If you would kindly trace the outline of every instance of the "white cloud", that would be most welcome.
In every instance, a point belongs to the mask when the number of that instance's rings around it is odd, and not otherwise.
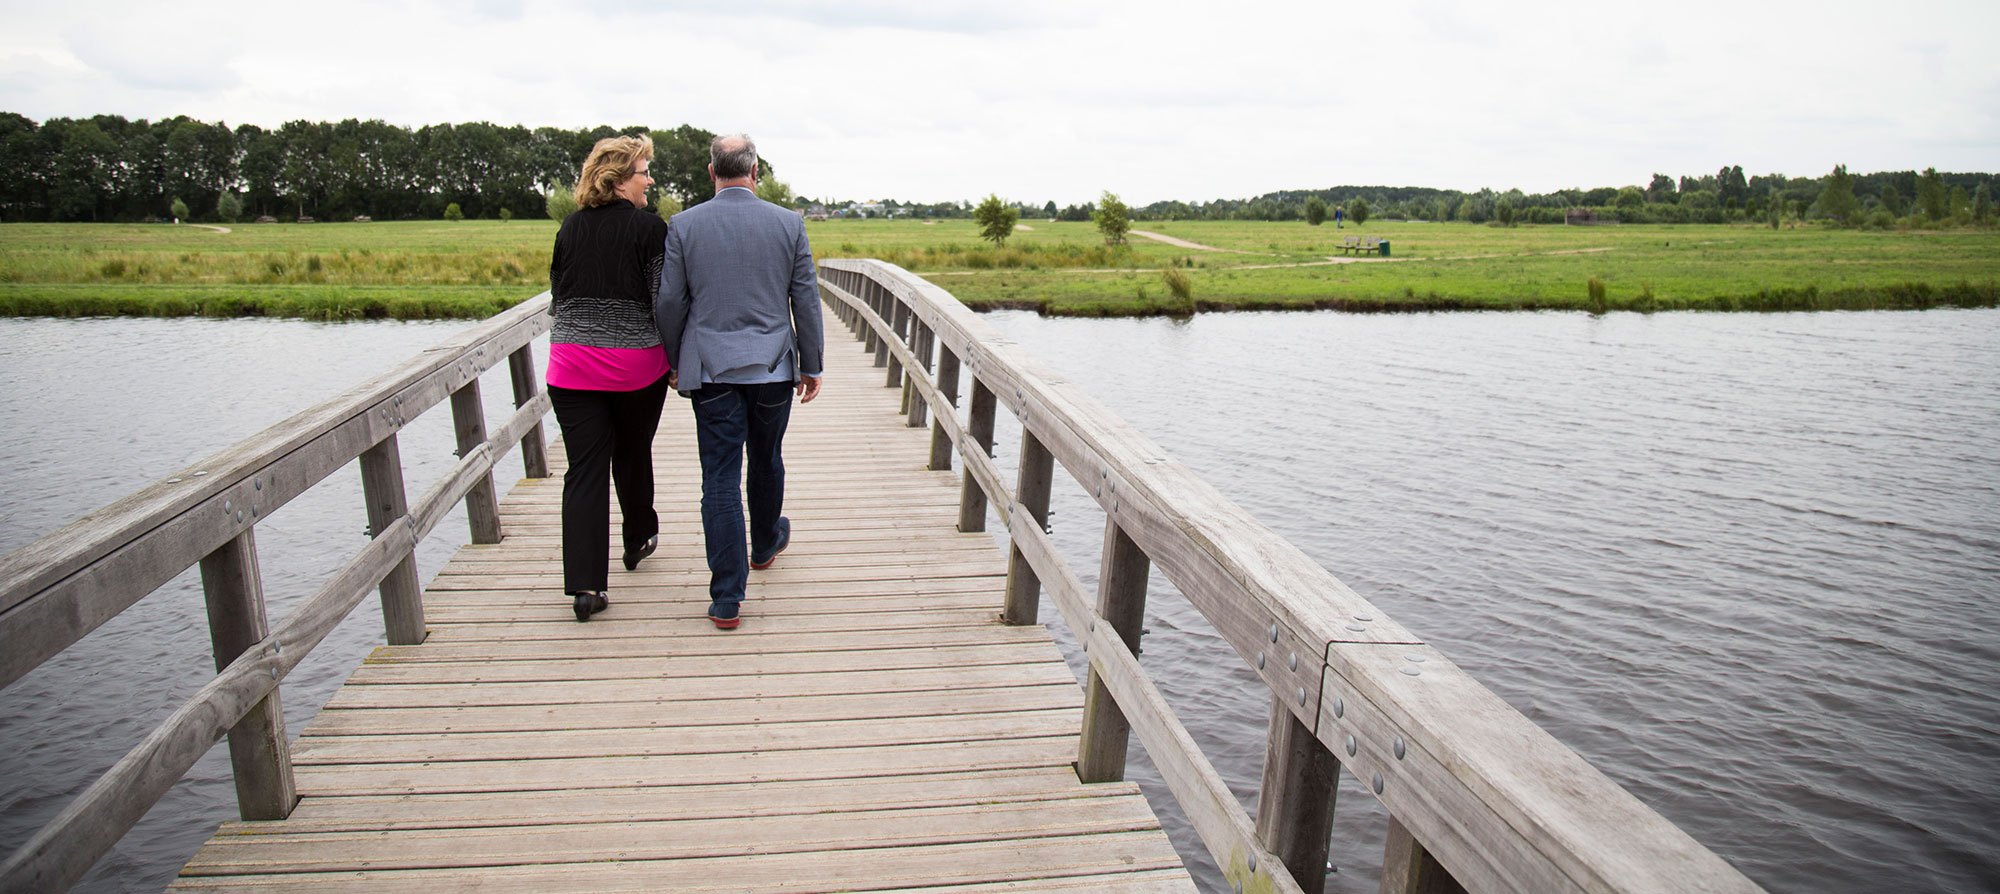
[[[731,7],[685,1],[594,8],[535,0],[364,0],[342,4],[92,4],[86,7],[0,2],[0,108],[39,118],[107,113],[152,118],[177,114],[274,126],[290,119],[382,118],[405,126],[473,120],[568,127],[636,123],[751,132],[800,194],[846,198],[973,199],[991,192],[1031,201],[1086,202],[1108,188],[1137,203],[1250,196],[1273,189],[1369,184],[1541,190],[1644,182],[1654,170],[1678,177],[1741,163],[1747,171],[1816,175],[1843,161],[1855,169],[1993,169],[2000,136],[2000,60],[1985,46],[2000,29],[2000,5],[1959,0],[1913,0],[1886,17],[1870,4],[1698,0],[1644,9],[1568,0],[1511,5],[1418,1],[1357,9],[1301,0],[1190,5],[1044,0],[1004,4],[921,0],[780,0]]]

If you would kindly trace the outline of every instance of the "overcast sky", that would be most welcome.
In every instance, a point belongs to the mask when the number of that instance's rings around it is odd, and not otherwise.
[[[283,2],[0,2],[0,108],[36,119],[106,113],[149,119],[178,115],[271,127],[292,119],[380,118],[404,126],[469,121],[571,127],[640,124],[748,132],[797,194],[819,198],[941,201],[984,197],[1080,204],[1109,189],[1131,203],[1249,197],[1273,190],[1367,184],[1528,190],[1646,183],[1652,172],[1697,175],[1738,163],[1750,174],[1821,175],[1838,162],[1854,170],[2000,171],[2000,1],[1610,3],[1606,2],[1098,2],[1094,0],[782,0],[734,4],[678,0],[590,5],[514,0]]]

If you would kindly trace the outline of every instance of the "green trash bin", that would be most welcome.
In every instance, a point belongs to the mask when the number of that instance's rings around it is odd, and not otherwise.
[[[1384,239],[1379,242],[1379,254],[1383,257],[1389,257],[1391,254],[1391,245],[1389,240]]]

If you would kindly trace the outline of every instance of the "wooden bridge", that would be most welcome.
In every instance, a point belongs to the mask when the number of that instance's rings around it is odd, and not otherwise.
[[[827,394],[795,412],[786,454],[795,543],[770,571],[754,572],[742,629],[718,632],[707,621],[692,431],[673,397],[656,447],[663,548],[634,572],[613,571],[610,611],[578,625],[559,592],[560,444],[544,446],[540,424],[549,407],[527,347],[548,325],[546,295],[499,316],[397,369],[0,560],[0,684],[10,683],[189,566],[201,565],[219,674],[0,867],[0,891],[61,890],[76,881],[213,743],[229,738],[243,821],[228,823],[188,863],[174,889],[392,890],[1177,891],[1194,887],[1148,806],[1122,775],[1128,739],[1136,733],[1234,891],[1321,891],[1336,776],[1344,767],[1390,809],[1384,891],[1756,891],[1756,886],[1584,762],[1084,394],[1001,338],[939,288],[879,261],[825,261],[821,289],[861,349],[828,344]],[[1273,713],[1259,810],[1245,814],[1135,660],[1149,572],[1157,564],[1268,686]],[[359,456],[374,540],[275,627],[266,622],[254,542],[256,522]],[[282,677],[370,592],[380,592],[390,644],[377,650],[294,741],[277,705]],[[1107,514],[1098,586],[1088,593],[1047,540],[1047,506],[1058,462]],[[395,433],[413,417],[450,399],[462,455],[457,469],[412,502],[405,496]],[[417,583],[411,550],[462,499],[472,538],[425,590]],[[1081,692],[1036,618],[1046,592],[1086,650],[1091,668]],[[489,436],[480,408],[478,373],[509,362],[518,411]],[[1022,422],[1021,456],[1011,484],[990,457],[997,408]],[[518,444],[530,476],[499,501],[489,470]],[[983,530],[990,515],[1006,526],[1004,550]]]

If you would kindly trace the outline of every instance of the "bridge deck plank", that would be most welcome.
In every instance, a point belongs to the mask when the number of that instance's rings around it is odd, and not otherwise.
[[[753,572],[743,628],[720,632],[709,624],[691,418],[680,398],[670,397],[655,448],[661,549],[633,573],[613,564],[609,610],[578,625],[560,588],[560,478],[522,481],[502,503],[503,543],[462,548],[426,589],[427,643],[378,648],[299,736],[293,750],[301,801],[288,821],[227,824],[184,868],[175,891],[399,889],[509,891],[816,891],[871,890],[1189,892],[1194,885],[1134,785],[1081,785],[1073,772],[1083,697],[1043,629],[1000,626],[1005,560],[988,535],[956,532],[957,475],[925,470],[930,433],[907,427],[869,354],[836,348],[828,357],[830,388],[817,403],[795,408],[786,454],[795,543],[769,571]],[[547,452],[557,475],[567,459],[559,440]]]

